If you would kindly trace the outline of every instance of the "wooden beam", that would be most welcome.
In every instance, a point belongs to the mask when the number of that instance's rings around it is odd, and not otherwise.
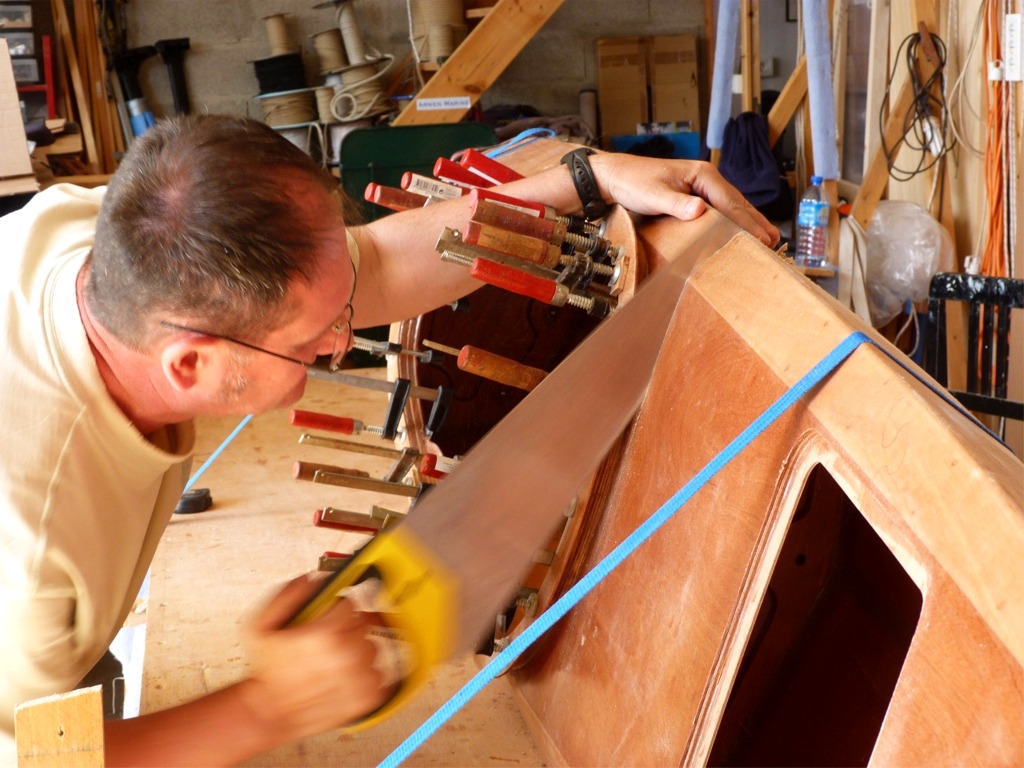
[[[785,128],[792,119],[797,109],[806,97],[807,91],[807,70],[806,57],[801,55],[793,72],[788,79],[768,115],[768,132],[769,142],[772,147],[776,144]]]
[[[832,44],[832,60],[836,63],[832,73],[833,84],[834,119],[836,127],[837,153],[840,177],[844,175],[843,162],[844,162],[846,94],[847,87],[848,33],[848,27],[836,29],[841,20],[837,16],[837,6],[833,3],[832,20],[830,27]]]
[[[886,153],[883,147],[888,147],[891,152],[903,134],[903,117],[912,104],[913,96],[912,86],[908,80],[901,86],[895,101],[890,102],[889,115],[882,132],[883,142],[876,148],[869,165],[865,170],[858,194],[852,205],[851,214],[861,225],[866,230],[869,224],[875,208],[882,197],[888,184],[889,172]]]
[[[741,103],[743,112],[756,111],[760,102],[760,33],[759,0],[741,0],[741,77],[742,85]]]
[[[68,768],[104,768],[104,737],[102,707],[102,686],[94,686],[64,694],[37,699],[17,706],[15,712],[16,739],[19,768],[45,768],[58,765]]]
[[[872,215],[888,184],[889,176],[887,161],[883,146],[888,148],[890,153],[894,151],[904,132],[904,119],[913,102],[913,88],[909,79],[905,79],[898,92],[896,99],[889,104],[889,115],[882,132],[883,142],[874,152],[870,165],[866,168],[859,192],[853,203],[851,213],[866,231],[869,225]],[[915,0],[915,13],[919,24],[923,24],[926,30],[936,30],[935,8],[929,4],[930,0]],[[935,67],[926,57],[917,61],[921,71],[921,80],[927,80],[934,73]],[[950,231],[951,236],[955,236],[954,232]],[[953,223],[950,219],[950,230]]]
[[[459,122],[536,33],[561,5],[564,0],[541,0],[525,3],[514,0],[499,0],[492,10],[454,51],[441,68],[426,84],[407,107],[393,120],[393,125],[405,125]],[[420,109],[426,99],[468,99],[468,106],[459,106],[448,109]]]
[[[865,133],[865,142],[863,166],[867,168],[879,143],[878,131],[874,128],[878,123],[877,116],[881,114],[885,107],[884,101],[889,69],[888,51],[889,47],[890,0],[873,0],[871,8],[871,25],[869,49],[868,80],[866,103],[867,129]]]
[[[63,0],[52,0],[51,4],[54,14],[54,22],[58,31],[72,84],[81,128],[85,145],[86,163],[96,170],[98,157],[88,96],[83,84],[67,12]]]

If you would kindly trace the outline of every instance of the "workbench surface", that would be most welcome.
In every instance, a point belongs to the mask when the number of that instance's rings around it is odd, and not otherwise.
[[[288,424],[288,409],[254,417],[195,484],[211,490],[215,506],[199,514],[174,516],[153,562],[146,619],[146,643],[141,712],[161,710],[227,685],[245,675],[246,663],[238,631],[249,613],[283,582],[315,568],[323,551],[353,551],[366,537],[313,526],[314,510],[326,506],[368,511],[373,503],[405,512],[409,502],[399,497],[293,480],[291,468],[296,459],[366,469],[379,478],[390,465],[390,460],[298,444],[301,430]],[[420,748],[407,763],[418,766],[538,766],[543,764],[505,680],[500,678],[491,683]],[[377,764],[456,692],[477,670],[481,661],[469,658],[443,666],[413,701],[388,720],[371,729],[351,734],[338,731],[286,745],[245,764],[255,766],[357,766]],[[388,394],[311,380],[304,397],[295,407],[357,418],[369,426],[382,423]],[[195,472],[240,422],[240,418],[199,419]],[[342,438],[381,444],[378,437],[336,435]],[[352,372],[383,378],[383,368]]]

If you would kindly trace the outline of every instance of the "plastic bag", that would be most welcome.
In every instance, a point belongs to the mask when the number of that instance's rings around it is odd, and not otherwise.
[[[866,234],[866,275],[869,307],[873,326],[878,327],[886,325],[903,311],[907,301],[918,302],[927,299],[931,277],[938,272],[954,271],[954,255],[953,244],[948,233],[923,207],[908,201],[883,200],[878,203]]]

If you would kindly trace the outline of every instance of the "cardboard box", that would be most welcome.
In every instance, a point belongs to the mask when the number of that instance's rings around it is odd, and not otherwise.
[[[649,78],[651,93],[651,120],[655,122],[689,122],[693,130],[700,131],[698,64],[698,53],[697,36],[692,34],[653,36],[649,43]]]
[[[596,44],[600,130],[603,146],[609,148],[611,136],[637,134],[639,125],[652,122],[686,124],[699,133],[701,127],[699,101],[698,56],[698,39],[695,33],[646,37],[599,38]]]
[[[647,61],[646,38],[638,37],[599,39],[595,42],[598,74],[598,103],[601,134],[606,137],[616,134],[635,133],[637,124],[648,122]]]
[[[38,191],[38,185],[31,163],[7,42],[0,37],[0,194],[12,194]]]

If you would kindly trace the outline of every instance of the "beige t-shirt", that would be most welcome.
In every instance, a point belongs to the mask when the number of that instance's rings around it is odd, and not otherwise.
[[[194,440],[193,423],[187,422],[145,437],[134,428],[110,397],[100,377],[79,317],[75,288],[76,278],[91,245],[102,192],[58,184],[38,194],[20,211],[0,219],[0,242],[4,242],[0,279],[5,299],[2,326],[5,346],[0,373],[0,722],[0,757],[12,744],[14,706],[31,699],[73,689],[105,652],[132,605],[189,474]]]

